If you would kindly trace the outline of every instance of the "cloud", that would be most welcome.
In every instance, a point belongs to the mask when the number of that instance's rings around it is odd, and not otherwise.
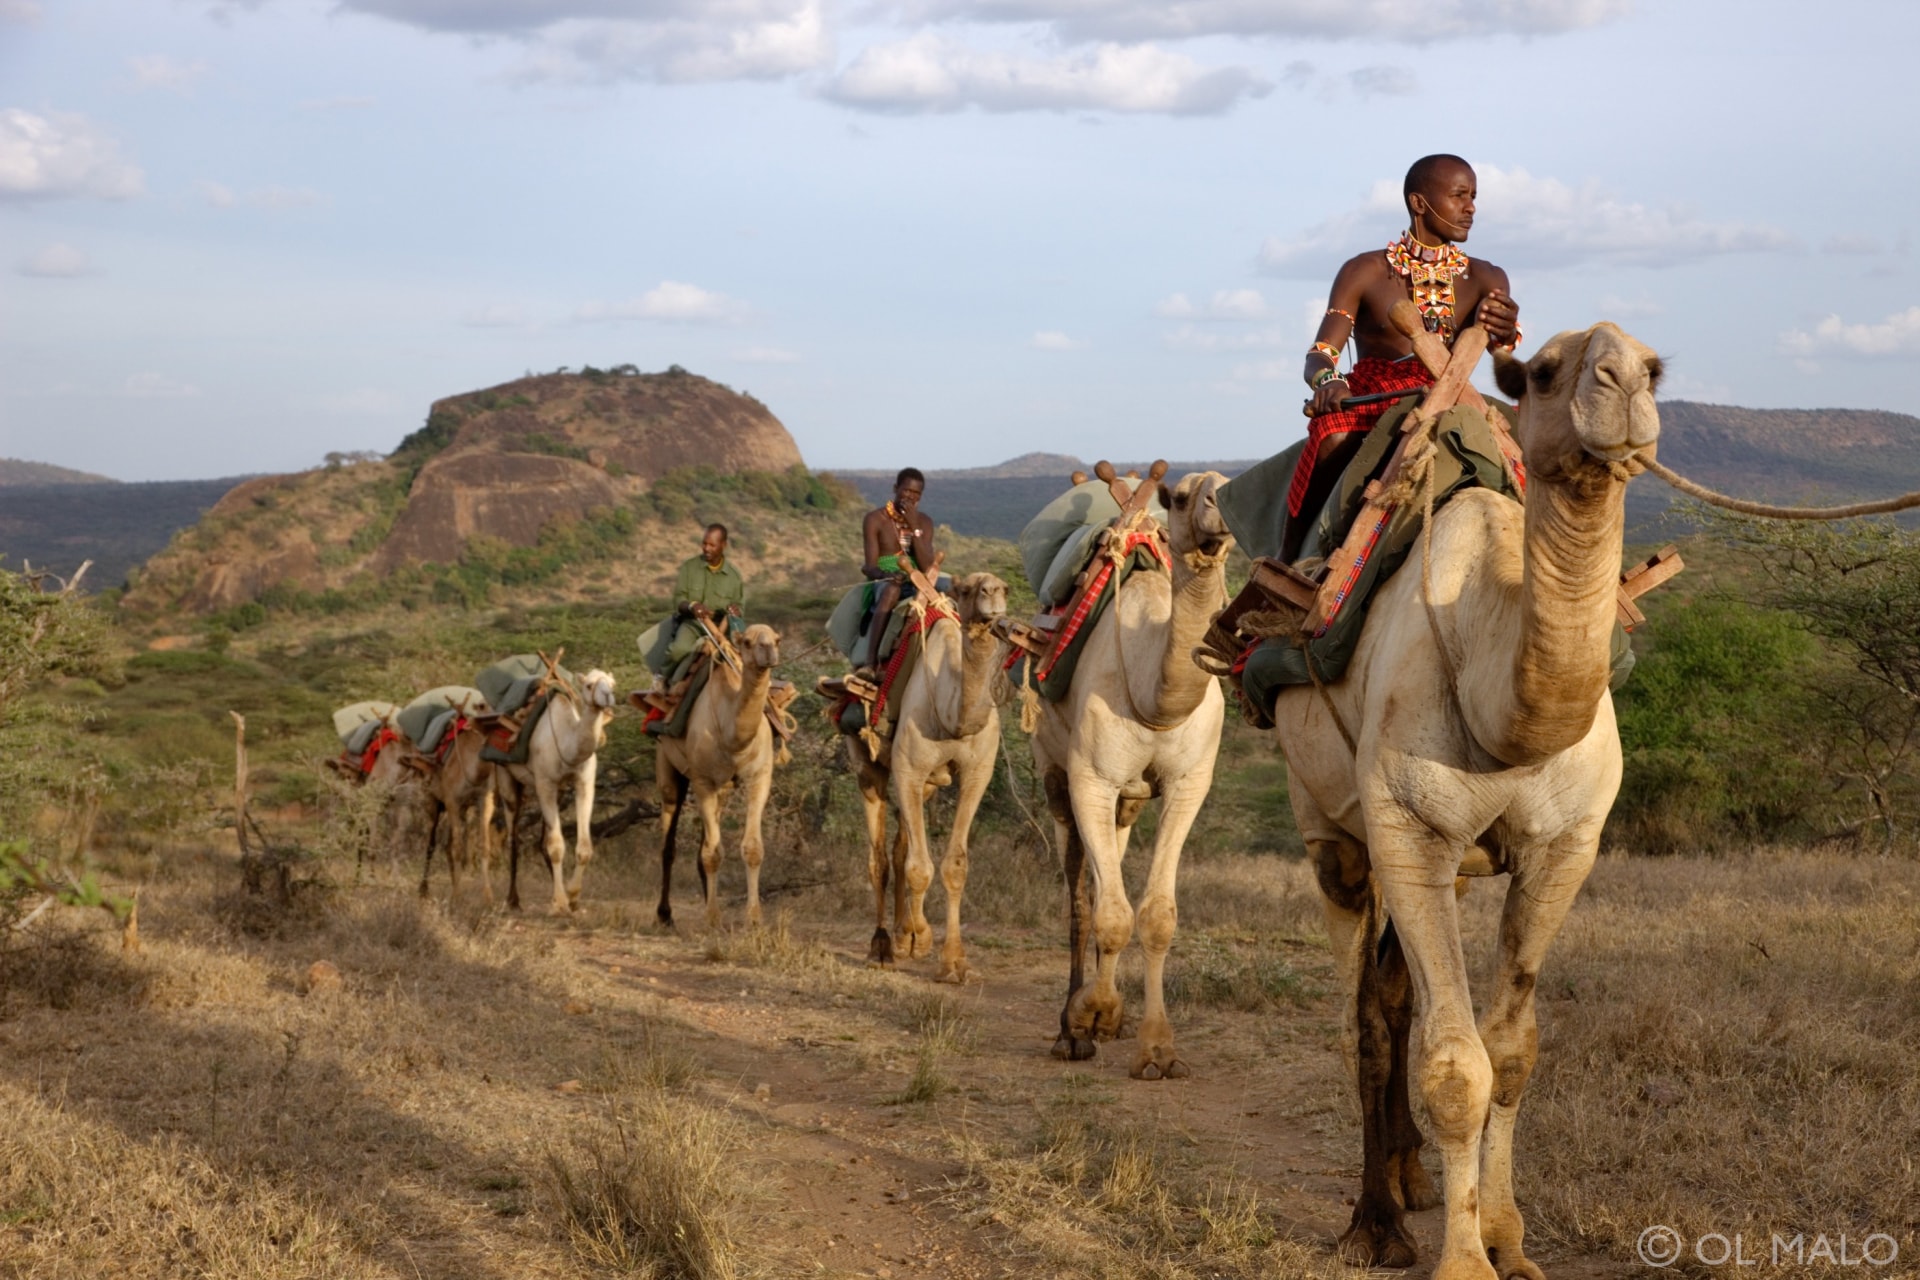
[[[1890,315],[1876,323],[1846,323],[1836,314],[1827,316],[1810,330],[1794,330],[1781,335],[1779,346],[1782,353],[1803,358],[1824,354],[1872,358],[1920,358],[1920,305]]]
[[[1356,94],[1363,98],[1412,96],[1419,91],[1418,78],[1410,68],[1391,65],[1376,65],[1359,68],[1348,73],[1347,79]]]
[[[118,393],[126,398],[141,399],[175,399],[200,397],[201,393],[198,387],[155,372],[143,372],[130,375]]]
[[[1271,312],[1260,291],[1252,289],[1217,290],[1206,304],[1195,304],[1183,293],[1176,293],[1156,304],[1154,313],[1162,318],[1191,320],[1226,321],[1251,321],[1267,318]]]
[[[463,314],[459,320],[463,326],[477,328],[506,328],[523,327],[529,323],[529,317],[521,305],[510,303],[491,303],[476,307]]]
[[[142,90],[158,90],[183,93],[208,71],[208,65],[204,61],[180,62],[164,54],[132,56],[127,61],[134,88]]]
[[[280,212],[312,207],[326,203],[326,197],[310,188],[270,185],[241,193],[222,183],[202,180],[198,187],[206,203],[213,208],[228,209],[244,206],[274,212]]]
[[[93,274],[93,264],[84,252],[63,242],[56,242],[46,246],[24,259],[17,268],[19,275],[47,278],[72,278]]]
[[[1033,334],[1029,344],[1035,349],[1052,352],[1064,352],[1084,349],[1090,344],[1086,341],[1072,338],[1060,331],[1040,331]]]
[[[783,348],[755,346],[734,352],[732,358],[746,363],[769,364],[790,364],[799,363],[801,358],[799,354]]]
[[[115,142],[84,116],[50,111],[43,115],[16,108],[0,110],[0,199],[48,199],[82,196],[110,199],[127,199],[144,192],[142,171],[122,157]]]
[[[1188,39],[1217,36],[1353,39],[1417,44],[1500,35],[1552,35],[1593,27],[1631,13],[1631,0],[1347,0],[1343,4],[1322,0],[897,0],[885,9],[905,22],[958,21],[985,23],[1046,24],[1057,39],[1072,43]]]
[[[735,20],[703,14],[663,21],[564,21],[542,30],[517,75],[523,81],[598,83],[639,80],[673,83],[781,79],[828,65],[833,59],[833,45],[819,0],[799,4],[767,3],[746,6],[759,12],[735,15]]]
[[[581,305],[574,313],[575,320],[582,322],[610,322],[641,320],[689,323],[738,323],[747,317],[749,310],[743,303],[726,295],[683,282],[665,281],[635,299],[612,303],[593,301]]]
[[[1488,252],[1502,263],[1544,271],[1594,263],[1622,266],[1662,267],[1720,254],[1797,251],[1800,246],[1786,231],[1763,224],[1709,221],[1684,205],[1653,206],[1624,200],[1591,181],[1576,188],[1554,178],[1536,178],[1525,170],[1480,166],[1477,231]],[[1328,277],[1344,258],[1388,242],[1406,221],[1400,180],[1379,179],[1361,204],[1290,239],[1268,238],[1258,254],[1261,268],[1272,275],[1311,278]]]
[[[945,37],[923,33],[900,42],[870,46],[836,76],[824,92],[829,99],[859,109],[900,113],[945,112],[975,106],[992,112],[1105,110],[1118,112],[1202,115],[1226,112],[1243,98],[1265,96],[1273,86],[1254,72],[1242,67],[1205,68],[1190,58],[1149,45],[1124,46],[1109,44],[1048,59],[972,49]]]

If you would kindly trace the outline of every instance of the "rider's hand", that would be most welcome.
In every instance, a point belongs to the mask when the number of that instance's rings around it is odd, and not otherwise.
[[[710,619],[710,613],[707,607],[702,603],[694,603],[691,607],[694,615],[699,618],[704,619]]]
[[[1351,393],[1346,379],[1336,378],[1321,385],[1313,394],[1311,416],[1317,416],[1336,411]]]
[[[1510,346],[1516,341],[1518,332],[1518,306],[1511,297],[1502,291],[1496,289],[1488,293],[1480,302],[1477,312],[1478,323],[1487,331],[1491,346]]]

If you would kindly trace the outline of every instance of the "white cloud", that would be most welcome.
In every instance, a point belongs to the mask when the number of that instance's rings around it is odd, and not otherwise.
[[[825,96],[844,105],[875,111],[906,113],[955,111],[972,105],[993,112],[1032,110],[1076,111],[1080,110],[1197,115],[1222,113],[1247,97],[1263,97],[1273,86],[1253,71],[1240,67],[1206,68],[1190,58],[1149,45],[1103,45],[1046,59],[972,48],[938,35],[923,33],[905,40],[868,47],[827,86]]]
[[[734,359],[747,363],[770,364],[792,364],[800,362],[800,354],[783,348],[756,346],[734,352]]]
[[[522,79],[572,83],[650,80],[672,83],[780,79],[825,66],[833,60],[833,44],[819,0],[791,3],[786,0],[766,0],[760,3],[715,6],[720,12],[698,12],[666,21],[561,21],[541,31],[518,75]]]
[[[749,311],[745,304],[726,295],[683,282],[665,281],[635,299],[613,303],[589,301],[576,309],[573,317],[580,322],[608,322],[640,320],[699,323],[736,323],[745,319]]]
[[[1836,314],[1827,316],[1810,330],[1793,330],[1781,335],[1779,346],[1783,353],[1802,358],[1825,354],[1877,358],[1920,358],[1920,305],[1890,315],[1876,323],[1846,323]]]
[[[1576,188],[1554,178],[1536,178],[1525,170],[1480,166],[1476,230],[1489,255],[1503,264],[1546,270],[1599,262],[1622,266],[1662,267],[1717,254],[1796,251],[1800,246],[1787,232],[1764,224],[1709,221],[1685,205],[1654,206],[1623,200],[1591,180]],[[1346,257],[1386,243],[1405,226],[1406,216],[1399,180],[1380,179],[1361,204],[1290,239],[1269,238],[1258,255],[1263,269],[1274,275],[1313,278],[1328,276]]]
[[[134,87],[143,90],[161,90],[179,93],[187,90],[209,70],[205,61],[180,62],[164,54],[132,56],[127,61]]]
[[[26,258],[18,266],[19,275],[48,278],[70,278],[93,274],[93,264],[84,252],[64,242],[55,242],[44,247]]]
[[[1259,291],[1253,289],[1217,290],[1206,304],[1195,304],[1183,293],[1176,293],[1156,304],[1155,315],[1171,319],[1221,321],[1251,321],[1267,318],[1270,313],[1267,303]]]
[[[142,399],[174,399],[199,397],[201,393],[197,386],[154,372],[142,372],[130,376],[123,385],[119,394],[127,398]]]
[[[1064,352],[1084,349],[1090,344],[1086,341],[1072,338],[1060,331],[1040,331],[1033,334],[1029,344],[1035,349],[1052,352]]]
[[[84,116],[53,111],[43,115],[16,108],[0,110],[0,198],[41,199],[80,196],[122,200],[141,194],[145,188],[141,170],[122,157],[115,142]]]
[[[245,206],[273,212],[281,212],[324,204],[327,198],[310,188],[270,185],[242,193],[222,183],[202,180],[198,187],[206,203],[213,208],[227,209]]]
[[[515,303],[491,303],[472,308],[461,316],[460,321],[463,326],[478,328],[504,328],[523,327],[529,323],[529,318],[524,308]]]
[[[1056,37],[1069,42],[1132,41],[1197,38],[1208,36],[1346,38],[1416,44],[1501,34],[1552,35],[1596,26],[1631,12],[1631,0],[1347,0],[1343,4],[1324,0],[896,0],[886,9],[907,21],[954,21],[1047,24]]]
[[[1416,74],[1409,68],[1391,65],[1374,65],[1359,68],[1348,73],[1348,82],[1356,94],[1363,98],[1412,96],[1420,90]]]

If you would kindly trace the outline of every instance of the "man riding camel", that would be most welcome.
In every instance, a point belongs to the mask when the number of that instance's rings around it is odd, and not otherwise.
[[[1287,496],[1288,521],[1281,559],[1293,562],[1315,513],[1323,505],[1366,435],[1393,403],[1382,399],[1347,407],[1350,400],[1423,387],[1435,379],[1412,353],[1411,342],[1388,321],[1392,305],[1411,297],[1429,329],[1451,344],[1456,332],[1477,322],[1488,331],[1491,347],[1512,349],[1522,338],[1506,271],[1483,260],[1470,259],[1456,246],[1467,239],[1474,220],[1477,183],[1473,168],[1458,156],[1439,154],[1418,159],[1408,170],[1403,187],[1410,228],[1386,247],[1352,257],[1339,269],[1329,294],[1328,306],[1305,362],[1304,377],[1313,392],[1308,439],[1299,456]],[[1349,374],[1338,371],[1343,347],[1351,339],[1358,356]]]
[[[934,523],[918,509],[925,487],[925,476],[917,468],[907,467],[896,475],[893,499],[863,517],[863,575],[869,580],[867,626],[874,634],[866,656],[868,667],[878,663],[877,647],[895,604],[914,590],[906,571],[910,568],[928,569],[934,562]]]
[[[739,571],[726,559],[728,532],[724,524],[712,523],[704,530],[701,553],[684,561],[679,567],[673,596],[674,612],[658,629],[657,637],[646,655],[647,666],[661,682],[669,681],[678,667],[693,654],[706,633],[693,619],[704,619],[718,631],[740,631],[745,587]]]

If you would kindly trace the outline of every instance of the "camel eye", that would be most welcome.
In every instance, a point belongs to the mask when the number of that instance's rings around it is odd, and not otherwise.
[[[1536,362],[1529,368],[1528,375],[1535,389],[1542,392],[1550,390],[1558,373],[1558,362],[1542,360]]]
[[[1658,356],[1648,358],[1646,365],[1646,370],[1650,385],[1656,388],[1664,374],[1664,363]]]

